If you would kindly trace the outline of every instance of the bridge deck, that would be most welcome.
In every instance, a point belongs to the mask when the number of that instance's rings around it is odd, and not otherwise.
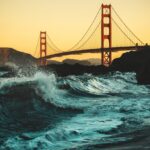
[[[42,57],[48,59],[52,58],[65,56],[70,55],[76,55],[88,53],[98,53],[102,51],[101,47],[100,49],[94,49],[80,50],[68,51],[54,54],[50,55],[45,56],[47,57]],[[112,52],[123,51],[135,50],[139,50],[143,48],[144,47],[146,46],[127,46],[125,47],[112,47],[111,50]],[[108,48],[106,48],[102,50],[108,51],[111,49]]]

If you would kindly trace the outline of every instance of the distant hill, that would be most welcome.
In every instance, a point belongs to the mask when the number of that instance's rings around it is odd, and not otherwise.
[[[107,73],[109,72],[109,68],[108,68],[104,66],[100,65],[100,59],[93,59],[81,60],[69,59],[65,59],[62,63],[54,61],[52,61],[46,66],[41,66],[41,69],[45,70],[49,70],[54,72],[59,76],[76,75],[81,75],[85,73],[91,73],[97,75],[103,73]]]
[[[63,63],[53,60],[47,60],[47,64],[50,64],[48,65],[53,64],[61,64]]]
[[[14,64],[18,66],[23,66],[36,65],[37,63],[37,59],[31,55],[23,52],[18,51],[12,48],[0,48],[0,66],[9,65]],[[72,59],[66,59],[62,62],[60,62],[53,60],[48,60],[48,64],[68,64],[72,65],[77,64],[88,66],[94,66],[92,65],[96,66],[101,64],[101,63],[100,59],[91,58],[91,59],[82,60]],[[4,60],[4,53],[6,56],[6,63]]]
[[[66,59],[62,62],[65,64],[70,64],[71,65],[78,64],[86,66],[96,66],[101,64],[101,63],[100,59],[96,59],[92,58],[90,59],[82,60],[70,59]]]
[[[16,50],[12,48],[0,48],[0,66],[8,65],[12,65],[23,66],[36,65],[37,63],[37,59],[32,56],[32,55],[22,52]],[[4,55],[5,57],[6,55],[6,62],[5,62],[4,58],[5,59]]]

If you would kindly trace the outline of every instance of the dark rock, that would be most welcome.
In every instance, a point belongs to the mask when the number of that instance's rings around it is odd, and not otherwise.
[[[140,51],[132,51],[124,54],[119,58],[118,58],[113,61],[111,67],[110,65],[111,70],[127,72],[135,72],[137,73],[137,77],[138,83],[143,84],[150,84],[150,47],[148,46],[143,47],[145,48],[138,50]]]
[[[148,61],[142,66],[144,67],[140,67],[142,68],[137,72],[137,79],[140,84],[150,84],[150,59],[146,60]]]
[[[48,71],[49,70],[56,73],[59,76],[77,75],[81,75],[85,73],[90,73],[96,75],[108,73],[110,70],[109,68],[101,65],[102,66],[98,65],[100,66],[88,66],[77,64],[72,65],[68,64],[54,64],[52,65],[42,66],[41,69],[45,71],[46,70]]]
[[[119,58],[115,59],[112,63],[111,67],[115,69],[115,70],[122,71],[133,71],[137,72],[137,71],[141,70],[141,69],[143,66],[144,65],[147,63],[148,59],[150,59],[150,48],[148,47],[143,48],[142,50],[138,51],[133,51],[125,53]]]

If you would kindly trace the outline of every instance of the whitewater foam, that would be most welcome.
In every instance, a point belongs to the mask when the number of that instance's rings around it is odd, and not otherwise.
[[[137,84],[136,79],[134,73],[121,73],[117,72],[113,74],[106,75],[94,76],[90,74],[86,74],[79,76],[58,77],[51,73],[47,74],[41,72],[37,72],[34,76],[30,77],[26,77],[18,78],[19,77],[4,79],[5,80],[0,79],[0,88],[14,86],[18,84],[34,83],[35,84],[34,88],[37,95],[40,95],[45,102],[53,104],[62,108],[74,108],[83,109],[83,112],[77,114],[71,118],[65,119],[58,123],[52,128],[46,128],[46,130],[34,133],[35,132],[23,133],[30,137],[25,139],[18,135],[8,138],[0,147],[2,149],[8,148],[17,150],[32,149],[44,149],[42,150],[51,149],[59,150],[64,149],[78,149],[87,145],[98,143],[109,142],[111,137],[111,141],[113,144],[113,136],[118,135],[124,133],[132,132],[137,130],[142,129],[146,126],[150,126],[149,117],[150,119],[150,102],[149,98],[150,94],[150,88],[147,86]],[[125,137],[121,137],[120,140],[121,142],[129,139]],[[50,119],[53,121],[53,118]],[[66,89],[66,85],[68,85]]]

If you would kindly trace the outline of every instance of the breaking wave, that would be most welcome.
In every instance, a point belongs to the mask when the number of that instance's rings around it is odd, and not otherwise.
[[[58,77],[54,74],[50,73],[37,72],[33,77],[26,77],[24,76],[20,77],[0,78],[0,149],[22,150],[33,149],[45,150],[50,149],[60,150],[67,149],[97,149],[111,145],[112,146],[120,145],[122,143],[130,142],[146,137],[150,137],[148,133],[150,125],[150,86],[138,85],[134,73],[123,73],[117,72],[106,75],[94,76],[91,74],[85,74],[81,76],[76,76]]]

